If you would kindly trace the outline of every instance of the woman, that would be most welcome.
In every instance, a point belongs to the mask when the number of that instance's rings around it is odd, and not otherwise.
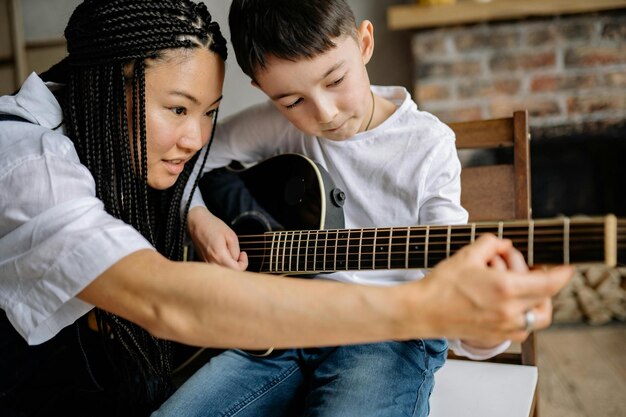
[[[173,392],[171,378],[177,342],[198,346],[250,348],[314,346],[421,337],[454,337],[522,340],[527,334],[523,313],[532,308],[538,329],[550,323],[549,297],[567,282],[571,269],[527,273],[522,258],[507,242],[487,236],[440,265],[423,281],[392,288],[376,288],[282,278],[242,272],[247,263],[245,254],[236,254],[239,264],[229,269],[213,264],[182,262],[188,202],[181,198],[193,165],[202,162],[208,151],[222,94],[226,43],[204,5],[185,0],[87,0],[76,8],[65,30],[69,56],[42,76],[31,75],[16,95],[0,98],[0,150],[0,306],[7,315],[0,318],[0,415],[148,415]]]

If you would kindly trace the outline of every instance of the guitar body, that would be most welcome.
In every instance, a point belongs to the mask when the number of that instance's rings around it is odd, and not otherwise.
[[[333,228],[343,228],[345,223],[342,207],[346,195],[335,186],[328,173],[319,165],[307,157],[297,154],[285,154],[272,157],[246,169],[238,170],[227,168],[214,170],[206,174],[200,179],[199,188],[205,202],[210,211],[228,224],[239,234],[249,234],[280,230],[315,230]]]

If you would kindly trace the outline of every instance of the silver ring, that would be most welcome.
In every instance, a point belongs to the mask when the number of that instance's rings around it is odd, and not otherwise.
[[[524,313],[524,331],[527,332],[531,332],[534,330],[534,326],[536,321],[536,317],[534,311],[530,309]]]

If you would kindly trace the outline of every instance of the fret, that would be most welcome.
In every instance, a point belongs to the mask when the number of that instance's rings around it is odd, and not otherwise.
[[[450,257],[450,249],[451,231],[451,227],[449,224],[447,228],[446,247],[446,258]]]
[[[313,271],[317,271],[317,242],[319,239],[320,235],[320,231],[319,230],[315,232],[315,245],[312,247],[316,248],[313,250],[313,267],[310,269]]]
[[[282,233],[283,237],[282,253],[281,260],[281,266],[280,271],[285,272],[285,262],[287,247],[287,241],[288,233],[290,232],[284,232]]]
[[[305,273],[307,271],[308,263],[309,242],[310,234],[310,230],[307,230],[306,233],[306,238],[304,256],[304,269]]]
[[[281,238],[279,241],[279,256],[277,260],[278,264],[277,267],[277,271],[284,272],[285,253],[286,243],[286,233],[288,232],[281,232]]]
[[[445,226],[430,226],[429,239],[428,260],[429,268],[430,268],[448,257],[447,248],[449,242],[448,239],[448,228]]]
[[[374,269],[387,269],[389,264],[389,257],[390,253],[389,249],[391,244],[390,234],[391,236],[391,229],[385,228],[379,228],[377,230],[374,255],[375,255]]]
[[[534,265],[534,221],[530,219],[528,226],[528,263],[529,267],[533,267]]]
[[[321,252],[321,257],[322,257],[320,266],[316,268],[316,271],[325,271],[326,269],[327,261],[326,257],[328,253],[328,230],[320,230],[319,234],[320,238],[317,244],[322,246],[318,247],[318,252]]]
[[[289,258],[288,271],[292,271],[293,250],[293,245],[295,238],[295,232],[289,232],[291,233],[287,235],[287,237],[291,237],[289,254]]]
[[[430,226],[426,226],[425,236],[424,245],[424,267],[426,270],[429,266],[428,265],[428,260],[429,240]]]
[[[377,238],[377,234],[378,230],[376,227],[374,230],[373,244],[372,247],[372,269],[375,269],[376,261],[376,256]]]
[[[503,239],[503,223],[504,222],[500,221],[498,223],[498,237],[501,239]]]
[[[272,269],[274,254],[275,245],[276,241],[276,237],[278,237],[279,239],[280,235],[278,234],[273,234],[272,237],[271,249],[270,253],[269,266],[269,272],[279,272],[277,271]]]
[[[406,231],[406,237],[405,256],[405,269],[408,269],[409,267],[409,258],[410,238],[410,228],[407,228]]]
[[[360,268],[358,268],[362,270],[369,269],[374,269],[374,257],[375,245],[376,229],[362,229],[362,250],[360,258]]]
[[[363,238],[363,233],[364,229],[362,227],[360,230],[359,242],[358,249],[358,269],[361,270],[361,253]]]
[[[276,272],[280,272],[280,258],[281,242],[283,235],[281,231],[277,236],[276,249],[276,253],[274,271]]]
[[[410,256],[408,263],[408,268],[423,268],[424,263],[425,261],[422,257],[424,256],[424,252],[421,248],[424,243],[425,235],[427,232],[422,228],[413,227],[407,229],[407,233],[410,235],[409,240],[410,242],[408,251],[407,251]]]
[[[391,269],[391,264],[392,246],[392,241],[393,229],[390,229],[389,232],[389,238],[388,253],[388,257],[387,268],[390,269]]]
[[[349,252],[350,254],[349,248],[353,247],[353,245],[351,245],[350,236],[350,230],[347,230],[346,244],[345,259],[345,266],[346,270],[348,270],[349,260]]]
[[[452,227],[450,245],[450,252],[449,256],[452,256],[462,248],[470,243],[470,227],[467,225],[456,225]]]
[[[407,241],[409,234],[409,229],[405,227],[396,227],[391,229],[390,234],[390,242],[389,261],[387,267],[389,269],[400,269],[407,268],[406,261],[407,253],[411,249],[407,245]]]
[[[474,243],[475,241],[475,235],[476,227],[476,223],[471,223],[471,240],[470,238],[471,243]]]
[[[569,254],[570,246],[570,225],[569,218],[564,218],[563,221],[563,261],[566,265],[570,263],[570,252]]]
[[[348,270],[347,265],[349,242],[349,230],[338,230],[336,234],[337,238],[335,257],[335,265],[334,270]]]
[[[296,261],[296,266],[295,270],[298,271],[300,270],[300,250],[302,239],[302,231],[299,231],[298,236],[297,244]]]
[[[337,252],[338,248],[337,246],[339,243],[339,231],[335,232],[335,238],[333,239],[335,242],[335,249],[332,254],[333,261],[332,263],[333,267],[333,271],[336,271],[337,269]],[[330,238],[330,234],[333,232],[328,232]]]
[[[328,247],[329,233],[328,231],[322,231],[321,233],[326,237],[322,240],[323,246],[323,251],[322,264],[320,269],[318,270],[322,271],[326,271],[327,267],[327,256],[328,250],[327,252]]]

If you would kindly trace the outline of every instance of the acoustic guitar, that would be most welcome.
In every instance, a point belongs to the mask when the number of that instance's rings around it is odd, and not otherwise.
[[[209,172],[200,180],[199,187],[209,209],[233,227],[237,233],[241,249],[247,252],[251,271],[289,275],[321,273],[348,270],[358,270],[430,268],[472,242],[481,234],[488,233],[512,240],[515,247],[522,252],[530,266],[541,264],[604,263],[612,267],[626,259],[626,219],[619,219],[612,215],[593,217],[562,217],[547,219],[490,221],[460,225],[388,227],[345,229],[342,205],[349,198],[349,194],[337,188],[327,172],[319,164],[304,156],[296,154],[286,154],[270,158],[251,167],[238,170],[226,169]]]
[[[344,228],[343,204],[349,197],[346,192],[336,187],[326,170],[311,159],[299,154],[283,154],[268,159],[248,168],[225,168],[211,171],[199,180],[199,189],[210,211],[230,225],[237,233],[241,250],[248,252],[249,271],[287,275],[312,276],[316,274],[348,270],[406,269],[430,269],[486,232],[511,240],[516,248],[521,251],[530,266],[543,264],[598,263],[614,266],[626,260],[626,219],[619,219],[612,215],[597,217],[563,217],[548,219],[481,222],[462,225],[386,227],[350,229]],[[266,356],[273,352],[271,348],[265,351],[248,351],[258,356]]]

